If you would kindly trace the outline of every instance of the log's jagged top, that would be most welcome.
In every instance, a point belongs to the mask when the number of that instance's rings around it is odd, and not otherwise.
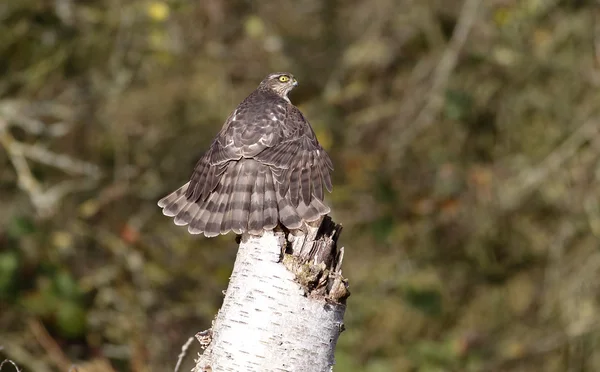
[[[305,291],[307,296],[318,298],[325,298],[328,302],[338,304],[345,304],[346,298],[350,296],[347,280],[342,275],[341,266],[344,255],[344,248],[337,249],[337,242],[343,226],[334,222],[329,216],[325,216],[319,223],[307,226],[307,230],[304,234],[294,235],[290,233],[288,237],[288,243],[283,258],[284,265],[295,274],[296,279]]]

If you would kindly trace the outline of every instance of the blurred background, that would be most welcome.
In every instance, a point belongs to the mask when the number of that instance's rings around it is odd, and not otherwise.
[[[172,371],[182,344],[192,335],[207,328],[219,308],[236,253],[234,235],[210,239],[194,237],[162,215],[155,201],[188,180],[194,165],[233,108],[271,71],[291,71],[301,82],[290,98],[307,116],[335,163],[334,192],[328,196],[334,220],[344,225],[341,243],[346,249],[344,272],[351,284],[344,332],[338,342],[336,372],[436,371],[600,371],[600,4],[593,0],[281,0],[276,2],[158,0],[22,0],[0,2],[0,360],[11,359],[27,372],[66,371],[76,362],[82,371]]]

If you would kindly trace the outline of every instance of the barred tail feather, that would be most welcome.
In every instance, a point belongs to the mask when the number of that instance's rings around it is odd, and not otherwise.
[[[289,191],[288,195],[293,205],[297,206],[299,201],[300,185],[300,175],[302,171],[302,164],[298,163],[294,169],[289,170]]]
[[[330,174],[327,168],[327,165],[321,163],[319,166],[320,171],[323,181],[325,187],[328,192],[332,192],[332,183]]]
[[[311,203],[311,206],[315,207],[320,215],[323,216],[327,214],[331,211],[330,207],[320,200],[316,199],[313,199]]]
[[[203,188],[206,183],[206,179],[209,165],[209,161],[210,155],[208,154],[201,158],[196,165],[190,181],[194,186],[186,190],[186,195],[189,199],[194,201],[198,200],[202,196]]]
[[[174,216],[187,205],[186,200],[185,194],[189,186],[189,182],[170,194],[159,200],[158,204],[163,210],[163,214],[170,217]]]
[[[237,181],[238,175],[240,171],[241,166],[240,162],[236,162],[232,167],[230,172],[229,170],[225,176],[230,178],[231,182],[228,187],[225,199],[226,203],[225,211],[221,225],[221,234],[225,234],[230,231],[233,223],[233,204],[234,186]]]
[[[275,187],[275,184],[271,170],[267,170],[265,174],[265,192],[263,210],[263,219],[264,217],[263,228],[266,230],[270,230],[276,227],[278,222],[278,210],[277,195],[278,193]]]
[[[209,166],[204,177],[203,183],[200,184],[200,196],[201,200],[205,200],[207,195],[212,191],[211,187],[212,181],[215,177],[215,173],[217,168],[216,166]]]
[[[241,234],[248,230],[248,219],[251,199],[251,195],[254,184],[256,172],[259,163],[254,160],[248,159],[242,159],[239,163],[241,168],[234,187],[231,204],[232,212],[232,231],[237,234]]]
[[[194,217],[199,211],[201,206],[196,203],[188,201],[186,206],[182,210],[178,212],[174,219],[174,224],[180,226],[184,226],[190,223]]]
[[[315,169],[301,168],[293,169],[283,173],[267,164],[263,164],[253,159],[243,159],[223,164],[219,170],[208,170],[206,182],[213,178],[217,179],[216,186],[196,185],[202,197],[195,199],[190,195],[189,182],[160,200],[158,204],[163,210],[163,214],[174,218],[174,224],[181,226],[188,225],[188,231],[192,234],[203,234],[209,238],[232,231],[237,234],[248,233],[259,235],[265,230],[271,230],[280,223],[289,229],[300,229],[304,222],[314,222],[331,210],[323,201],[323,188],[329,189],[330,180],[325,169],[327,163],[318,161],[310,154],[305,160],[314,165]],[[277,176],[291,177],[290,187],[285,195],[281,195]]]
[[[291,229],[299,229],[302,225],[302,220],[298,214],[296,210],[289,199],[289,193],[284,198],[278,193],[276,193],[277,197],[278,208],[279,216],[279,220],[286,228]]]
[[[317,220],[322,216],[330,212],[330,208],[318,199],[314,197],[309,205],[307,205],[303,202],[300,202],[297,208],[297,213],[304,221],[309,222],[313,222]]]
[[[191,234],[200,234],[205,231],[205,227],[207,222],[210,217],[210,213],[211,205],[215,203],[214,199],[219,195],[215,193],[209,195],[208,199],[204,202],[198,201],[198,203],[202,203],[198,212],[194,216],[190,222],[188,226],[188,232]]]
[[[300,179],[301,197],[302,201],[306,204],[310,203],[311,197],[311,187],[310,180],[311,176],[310,173],[311,155],[309,152],[305,152],[302,159],[302,167]]]
[[[226,173],[222,179],[222,183],[218,185],[216,192],[219,193],[216,210],[212,214],[206,226],[205,236],[209,237],[218,236],[221,232],[221,227],[231,192],[233,188],[233,181],[231,175]],[[235,165],[228,167],[227,171],[231,171],[235,166]]]
[[[198,223],[198,228],[200,228],[203,232],[206,237],[213,237],[219,234],[220,229],[215,230],[214,225],[209,225],[211,220],[216,217],[219,206],[219,200],[221,196],[220,192],[217,190],[211,194],[209,198],[208,203],[206,207],[206,212],[202,214],[201,218],[201,222]],[[221,184],[218,185],[221,186]]]
[[[265,165],[260,165],[260,168],[256,171],[254,186],[250,200],[250,210],[248,224],[248,233],[257,235],[263,233],[264,221],[263,213],[265,198],[265,173],[270,171]]]
[[[315,165],[311,173],[311,181],[313,189],[313,196],[320,200],[324,200],[323,190],[323,186],[321,173],[319,165],[316,162]]]

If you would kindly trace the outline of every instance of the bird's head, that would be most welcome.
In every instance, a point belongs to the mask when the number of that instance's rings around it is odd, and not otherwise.
[[[269,74],[261,83],[260,86],[268,88],[273,90],[280,96],[285,99],[289,101],[287,95],[292,89],[298,85],[297,81],[292,74],[284,72],[278,72]]]

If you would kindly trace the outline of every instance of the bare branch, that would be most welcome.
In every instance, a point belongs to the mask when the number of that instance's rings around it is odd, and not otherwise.
[[[52,166],[71,174],[79,174],[88,176],[95,179],[99,178],[101,174],[100,168],[93,164],[75,159],[65,155],[55,153],[38,144],[31,145],[20,143],[15,141],[11,144],[14,148],[25,156],[40,163]]]
[[[17,372],[21,372],[22,371],[12,360],[6,359],[0,363],[0,371],[1,371],[4,365],[8,363],[9,364],[10,364],[14,367]]]
[[[415,120],[408,124],[400,121],[397,125],[401,126],[398,130],[399,136],[392,136],[390,144],[390,154],[395,157],[401,157],[405,150],[406,146],[414,140],[416,136],[433,124],[435,118],[439,113],[444,103],[444,94],[446,90],[450,76],[456,65],[460,53],[465,43],[477,17],[479,8],[482,0],[465,0],[462,7],[455,30],[450,41],[443,54],[434,72],[432,86],[426,94],[429,97],[426,103],[417,116]],[[398,160],[391,163],[394,164],[399,164]]]
[[[62,123],[56,124],[49,129],[45,124],[36,118],[33,114],[41,115],[48,114],[65,118],[69,116],[68,111],[57,105],[43,104],[27,104],[17,101],[1,101],[0,106],[0,144],[5,150],[16,172],[20,187],[28,194],[33,205],[41,216],[47,216],[52,214],[63,197],[70,193],[81,190],[88,189],[96,184],[101,175],[100,168],[93,164],[75,159],[69,156],[55,153],[38,144],[34,145],[25,144],[15,140],[8,130],[10,125],[16,125],[33,134],[49,133],[57,136],[65,133],[70,126]],[[26,158],[60,169],[70,174],[87,176],[85,180],[72,180],[64,181],[45,190],[37,179],[33,175]]]
[[[0,131],[0,143],[5,149],[17,173],[20,187],[28,193],[33,203],[36,204],[36,201],[43,192],[39,182],[35,179],[25,158],[22,153],[13,147],[14,140],[7,131]],[[2,119],[0,117],[0,129],[2,129],[3,125]]]
[[[195,339],[195,337],[190,337],[185,343],[182,347],[181,352],[178,356],[178,358],[177,363],[175,367],[174,372],[179,372],[181,366],[184,359],[188,354],[189,348],[192,343]]]
[[[9,125],[18,126],[29,133],[36,135],[44,134],[53,137],[60,137],[67,133],[71,128],[72,110],[61,105],[50,103],[31,103],[15,100],[4,100],[0,102],[0,116],[5,120],[4,123],[0,123],[0,131],[4,129]],[[46,124],[37,118],[41,116],[53,116],[59,120],[51,124]]]
[[[598,133],[600,129],[598,122],[594,119],[588,119],[539,164],[534,167],[526,169],[518,174],[515,178],[508,181],[500,188],[501,192],[499,195],[500,201],[503,208],[510,209],[519,204],[531,191],[535,189],[552,174],[563,166],[566,161],[575,155],[580,147],[590,139],[600,140]]]
[[[48,332],[42,323],[36,319],[28,320],[28,327],[38,343],[46,352],[56,367],[61,370],[68,370],[72,365],[71,361],[70,361],[57,343]]]

